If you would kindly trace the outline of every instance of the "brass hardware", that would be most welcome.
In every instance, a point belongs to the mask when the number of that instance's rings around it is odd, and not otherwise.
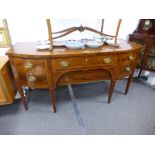
[[[129,60],[131,61],[135,58],[132,56],[133,55],[129,56]]]
[[[130,67],[126,67],[125,69],[128,73],[129,71],[130,73],[131,69]]]
[[[31,76],[28,77],[28,81],[31,82],[32,82],[36,81],[36,77],[31,75]]]
[[[145,20],[145,21],[142,27],[143,29],[143,30],[147,31],[152,27],[152,23],[151,20]]]
[[[29,62],[24,65],[24,66],[26,69],[30,69],[33,68],[33,64]]]
[[[108,63],[112,62],[112,59],[109,57],[105,57],[107,58],[103,58],[104,63],[108,64]]]
[[[70,62],[66,61],[61,61],[60,64],[61,67],[68,67],[70,64]]]
[[[2,70],[2,74],[5,74],[4,70]]]

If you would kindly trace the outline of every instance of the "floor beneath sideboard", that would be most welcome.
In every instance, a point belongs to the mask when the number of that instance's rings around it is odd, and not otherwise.
[[[109,82],[101,82],[93,83],[89,84],[77,85],[72,86],[74,94],[75,100],[73,104],[67,87],[61,87],[56,89],[57,95],[57,107],[58,111],[55,115],[51,110],[50,98],[48,90],[33,90],[30,96],[29,106],[29,110],[26,112],[22,106],[17,102],[12,105],[0,107],[0,134],[15,135],[33,135],[31,134],[40,135],[45,135],[49,134],[52,135],[57,134],[61,135],[64,134],[68,135],[73,134],[85,134],[120,135],[124,134],[127,135],[155,135],[155,91],[140,81],[140,80],[135,79],[132,84],[128,96],[123,95],[123,91],[125,87],[126,80],[122,80],[117,82],[111,105],[107,104],[107,90]]]

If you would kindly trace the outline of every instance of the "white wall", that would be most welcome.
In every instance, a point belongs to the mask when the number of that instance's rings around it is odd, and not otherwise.
[[[12,41],[14,45],[16,42],[22,42],[27,41],[25,42],[32,41],[44,40],[48,39],[48,35],[47,31],[46,20],[44,19],[8,19],[8,23],[12,40]],[[100,30],[101,22],[101,20],[97,19],[96,20],[86,19],[63,19],[55,20],[52,20],[53,33],[55,31],[61,30],[65,28],[67,28],[71,26],[80,26],[80,25],[92,27],[96,29]],[[123,19],[119,35],[119,39],[120,38],[126,39],[128,35],[134,31],[137,25],[138,21],[138,19]],[[116,27],[117,19],[110,19],[112,20],[105,19],[105,22],[104,33],[108,33],[113,34],[114,31],[115,33]],[[81,32],[76,32],[70,35],[65,38],[62,38],[63,40],[68,39],[77,39],[89,37],[92,37],[96,34],[86,31],[88,32],[79,33]]]

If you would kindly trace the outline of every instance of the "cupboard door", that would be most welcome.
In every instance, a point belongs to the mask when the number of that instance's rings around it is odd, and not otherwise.
[[[145,68],[148,68],[152,70],[152,69],[155,70],[155,42],[151,49],[148,56],[147,62],[145,66]]]
[[[0,86],[0,105],[6,101],[2,88]]]
[[[0,57],[0,64],[1,62],[0,67],[0,105],[5,105],[12,104],[15,98],[16,93],[17,91],[15,82],[13,74],[11,68],[10,64],[7,57]]]
[[[136,40],[135,42],[142,45],[142,48],[140,54],[139,53],[139,58],[137,63],[137,67],[140,68],[143,62],[144,54],[145,54],[147,49],[146,48],[147,44],[146,41],[142,40],[137,40],[139,41]]]
[[[155,70],[155,57],[149,57],[147,60],[147,62],[145,66],[146,70],[147,68]]]

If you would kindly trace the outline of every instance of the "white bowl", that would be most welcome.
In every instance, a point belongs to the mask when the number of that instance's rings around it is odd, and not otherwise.
[[[38,45],[34,47],[37,49],[42,50],[46,50],[50,48],[50,45],[46,44],[48,45],[44,44],[46,45]]]
[[[53,41],[53,46],[59,47],[60,46],[64,46],[64,41]]]
[[[87,47],[92,48],[96,48],[101,47],[104,43],[105,42],[94,41],[96,40],[92,41],[88,41],[86,44]]]
[[[70,41],[65,41],[64,44],[67,48],[72,49],[80,49],[85,47],[85,43],[84,43],[80,41],[72,40],[68,40]]]

